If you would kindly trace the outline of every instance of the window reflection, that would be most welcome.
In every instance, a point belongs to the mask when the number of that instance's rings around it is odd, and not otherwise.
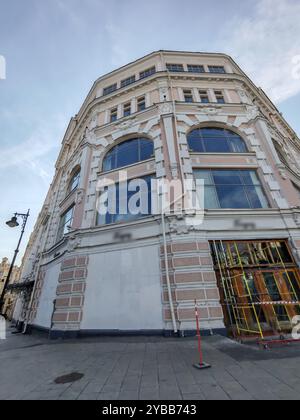
[[[195,179],[204,179],[205,209],[216,209],[220,208],[235,209],[260,208],[268,208],[268,202],[262,188],[259,180],[255,171],[241,170],[195,170],[194,173]]]
[[[244,140],[237,134],[229,130],[220,128],[203,128],[194,130],[188,135],[188,143],[191,151],[201,153],[246,153],[247,149]]]
[[[150,159],[154,153],[154,149],[153,142],[146,138],[136,138],[124,142],[114,147],[106,156],[103,163],[103,171],[109,171],[130,165],[142,161]]]

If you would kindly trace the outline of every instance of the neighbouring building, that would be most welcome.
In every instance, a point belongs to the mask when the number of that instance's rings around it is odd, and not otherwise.
[[[258,88],[229,56],[223,54],[157,51],[100,78],[94,84],[77,115],[70,120],[56,165],[56,172],[45,202],[37,221],[23,260],[21,283],[27,291],[21,292],[14,318],[35,328],[49,331],[52,337],[87,334],[140,333],[190,334],[195,331],[195,299],[199,309],[202,330],[226,331],[237,336],[290,332],[294,316],[299,315],[300,285],[300,140],[262,89]],[[127,190],[131,179],[143,179],[148,186],[151,179],[175,181],[204,180],[204,218],[201,224],[193,223],[198,216],[192,212],[156,214],[123,214],[120,204],[107,214],[99,214],[97,204],[105,192],[99,189],[99,183],[108,177],[116,181],[116,196],[120,199],[122,187]],[[119,170],[127,173],[129,181],[121,181]],[[128,194],[128,201],[137,189]],[[32,293],[28,293],[28,285],[32,286]]]
[[[13,312],[15,307],[16,297],[11,291],[8,291],[5,296],[4,301],[3,310],[2,308],[2,313],[6,315],[8,319],[12,319]],[[0,294],[2,293],[4,286],[6,282],[10,267],[10,263],[7,257],[3,258],[0,264]],[[14,266],[10,277],[9,286],[12,286],[17,284],[19,280],[20,273],[20,269],[18,266]]]

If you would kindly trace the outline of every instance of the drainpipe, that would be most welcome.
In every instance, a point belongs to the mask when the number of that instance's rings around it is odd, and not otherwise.
[[[170,307],[172,321],[174,333],[177,335],[178,331],[175,314],[173,301],[172,294],[170,279],[169,271],[168,258],[167,242],[166,235],[165,214],[163,210],[162,208],[162,211],[161,215],[162,221],[163,240],[164,244],[164,255],[165,261],[166,277],[167,281],[168,295]]]
[[[163,207],[163,196],[162,194],[161,215],[161,220],[163,236],[164,248],[164,255],[166,275],[168,294],[171,316],[173,327],[174,334],[178,334],[178,331],[176,319],[174,307],[172,293],[170,278],[169,270],[168,257],[167,243],[166,232],[165,215]],[[173,113],[175,121],[175,128],[176,134],[175,132],[177,148],[179,148],[178,142],[177,125],[175,107],[175,101],[173,96],[171,79],[168,71],[167,71],[170,90],[172,104],[173,106]],[[164,53],[160,52],[161,60],[163,66],[166,67],[166,65],[163,54]],[[183,176],[182,166],[181,163],[180,155],[179,153],[181,175]]]

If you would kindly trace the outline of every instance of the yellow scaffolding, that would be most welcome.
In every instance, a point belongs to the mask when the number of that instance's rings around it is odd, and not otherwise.
[[[232,334],[236,337],[254,335],[264,339],[269,326],[275,334],[282,335],[282,327],[276,307],[282,307],[292,330],[292,314],[297,310],[290,307],[297,307],[300,315],[299,290],[297,295],[295,280],[291,276],[291,271],[296,271],[299,275],[299,270],[291,257],[290,269],[288,268],[280,251],[281,243],[286,241],[256,241],[250,242],[213,240],[212,245],[216,268],[218,271],[223,305],[227,315]],[[256,290],[255,281],[257,281],[256,275],[263,275],[263,273],[270,273],[282,300],[273,300],[270,292],[264,294],[261,289]],[[243,244],[246,249],[252,264],[240,253],[239,244]],[[289,291],[284,293],[277,276],[279,272],[285,274],[280,279],[286,281],[284,287]],[[264,264],[260,266],[260,259],[265,260]],[[296,273],[296,281],[300,280]],[[251,279],[253,286],[249,287]],[[276,255],[272,253],[272,248]],[[266,312],[269,319],[265,316]]]

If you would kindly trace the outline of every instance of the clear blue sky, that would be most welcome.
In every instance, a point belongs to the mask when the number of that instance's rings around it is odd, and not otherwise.
[[[69,120],[78,110],[95,78],[154,50],[167,49],[198,51],[225,52],[231,54],[252,79],[267,92],[296,131],[300,134],[300,79],[293,77],[293,57],[300,55],[300,0],[253,0],[245,2],[238,0],[217,0],[208,2],[200,0],[153,0],[148,2],[135,0],[0,0],[0,52],[7,60],[7,79],[0,81],[0,138],[1,146],[0,175],[2,198],[0,205],[0,257],[7,256],[11,258],[19,232],[5,227],[5,221],[16,211],[22,212],[31,207],[32,214],[22,252],[42,204],[53,175],[53,169],[63,135]]]

